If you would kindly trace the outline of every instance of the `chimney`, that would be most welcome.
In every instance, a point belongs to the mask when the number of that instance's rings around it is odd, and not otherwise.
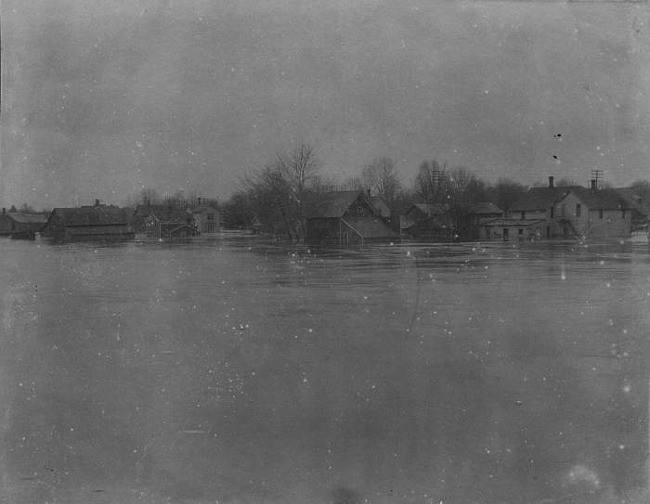
[[[371,196],[371,189],[369,186],[367,189],[367,197],[370,198]]]
[[[99,199],[95,199],[95,205],[96,207],[100,206],[100,201]]]
[[[548,187],[550,188],[554,188],[554,178],[553,176],[549,176],[548,179]]]
[[[3,207],[2,210],[2,215],[5,215],[6,213],[6,208]]]
[[[597,190],[597,180],[595,179],[591,179],[590,182],[590,188],[592,192],[596,192]]]
[[[201,197],[199,197],[197,198],[198,204],[198,205],[200,208],[202,201]]]

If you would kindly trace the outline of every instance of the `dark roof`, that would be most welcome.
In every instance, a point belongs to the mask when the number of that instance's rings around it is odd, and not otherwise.
[[[47,220],[49,216],[46,214],[38,214],[19,212],[11,212],[5,215],[16,222],[27,224],[44,224]]]
[[[510,210],[513,211],[525,211],[546,210],[562,199],[573,189],[582,189],[578,186],[567,186],[563,187],[540,187],[532,188],[524,195],[519,198],[513,205]]]
[[[604,210],[632,209],[632,205],[617,191],[612,189],[603,189],[594,191],[581,187],[573,187],[570,192],[574,193],[589,209]]]
[[[487,215],[496,214],[501,214],[504,212],[494,204],[490,202],[480,202],[472,206],[471,211],[472,214],[479,215],[483,214]]]
[[[447,206],[443,204],[414,203],[413,203],[406,213],[408,213],[414,208],[418,210],[422,213],[428,217],[445,214],[448,210]]]
[[[322,194],[321,198],[314,207],[313,211],[309,214],[308,218],[341,218],[345,213],[359,197],[364,198],[370,207],[371,205],[364,193],[359,191],[335,191]]]
[[[58,215],[58,217],[65,226],[89,226],[112,225],[127,225],[128,220],[126,211],[120,208],[111,206],[88,206],[90,207],[72,208],[55,208],[50,216]]]
[[[617,188],[613,190],[615,191],[623,197],[632,209],[636,210],[643,215],[650,216],[650,200],[647,199],[644,201],[641,195],[635,189],[630,187],[631,188]]]

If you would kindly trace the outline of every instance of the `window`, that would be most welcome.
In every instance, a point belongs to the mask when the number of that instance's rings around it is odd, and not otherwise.
[[[358,206],[357,209],[357,215],[363,215],[364,211],[363,213],[363,208],[362,206]]]
[[[599,219],[603,219],[603,209],[599,209]]]
[[[526,215],[524,210],[523,212],[522,210],[521,215],[521,220],[525,220],[526,217],[524,216]]]
[[[575,216],[577,217],[581,217],[581,204],[577,203],[579,204],[576,204]]]
[[[626,217],[626,210],[624,209],[622,209],[622,219],[625,219]]]
[[[550,218],[554,218],[554,207],[553,205],[550,209]]]
[[[518,229],[518,233],[519,235],[523,235],[523,229],[519,228],[521,229]]]

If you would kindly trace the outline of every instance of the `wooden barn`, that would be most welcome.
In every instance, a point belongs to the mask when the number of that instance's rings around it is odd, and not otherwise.
[[[10,236],[14,238],[26,238],[33,239],[35,235],[45,224],[48,218],[47,214],[30,213],[15,211],[7,211],[3,208],[0,217],[0,236]]]
[[[307,241],[314,243],[341,245],[361,245],[371,242],[388,242],[397,240],[399,236],[388,224],[375,208],[365,192],[361,191],[336,191],[324,194],[314,207],[306,219]]]
[[[94,206],[83,206],[79,208],[55,208],[40,232],[43,237],[59,241],[72,241],[95,240],[115,241],[132,239],[134,234],[128,222],[128,216],[126,210],[113,206],[101,205],[97,202]]]

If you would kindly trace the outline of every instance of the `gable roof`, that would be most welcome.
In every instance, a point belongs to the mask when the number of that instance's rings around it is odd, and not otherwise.
[[[634,188],[630,187],[628,188],[617,188],[613,190],[615,191],[623,197],[631,208],[646,216],[650,216],[650,200],[646,199],[645,202],[643,199]]]
[[[414,209],[417,210],[428,217],[445,214],[448,210],[447,206],[443,204],[416,203],[415,203],[413,203],[406,213],[411,213]]]
[[[324,193],[312,210],[309,214],[307,218],[341,218],[357,199],[362,198],[372,209],[372,206],[363,192],[357,191],[335,191]]]
[[[90,207],[70,208],[55,208],[50,216],[48,222],[56,215],[64,226],[91,226],[114,225],[127,225],[128,221],[127,214],[124,209],[112,206],[88,206]]]
[[[12,220],[18,223],[29,224],[43,224],[47,221],[49,216],[46,214],[39,214],[19,212],[11,212],[4,215],[8,217]]]
[[[504,212],[494,204],[490,202],[480,202],[474,205],[473,205],[471,209],[471,213],[477,215],[484,215],[501,214]]]
[[[519,198],[511,207],[510,211],[525,211],[546,210],[562,199],[573,189],[583,189],[578,186],[564,186],[562,187],[536,187],[532,188],[524,195]]]
[[[573,187],[570,192],[574,193],[589,209],[604,210],[614,210],[631,209],[632,205],[618,192],[612,189],[603,189],[594,191],[581,187]]]

